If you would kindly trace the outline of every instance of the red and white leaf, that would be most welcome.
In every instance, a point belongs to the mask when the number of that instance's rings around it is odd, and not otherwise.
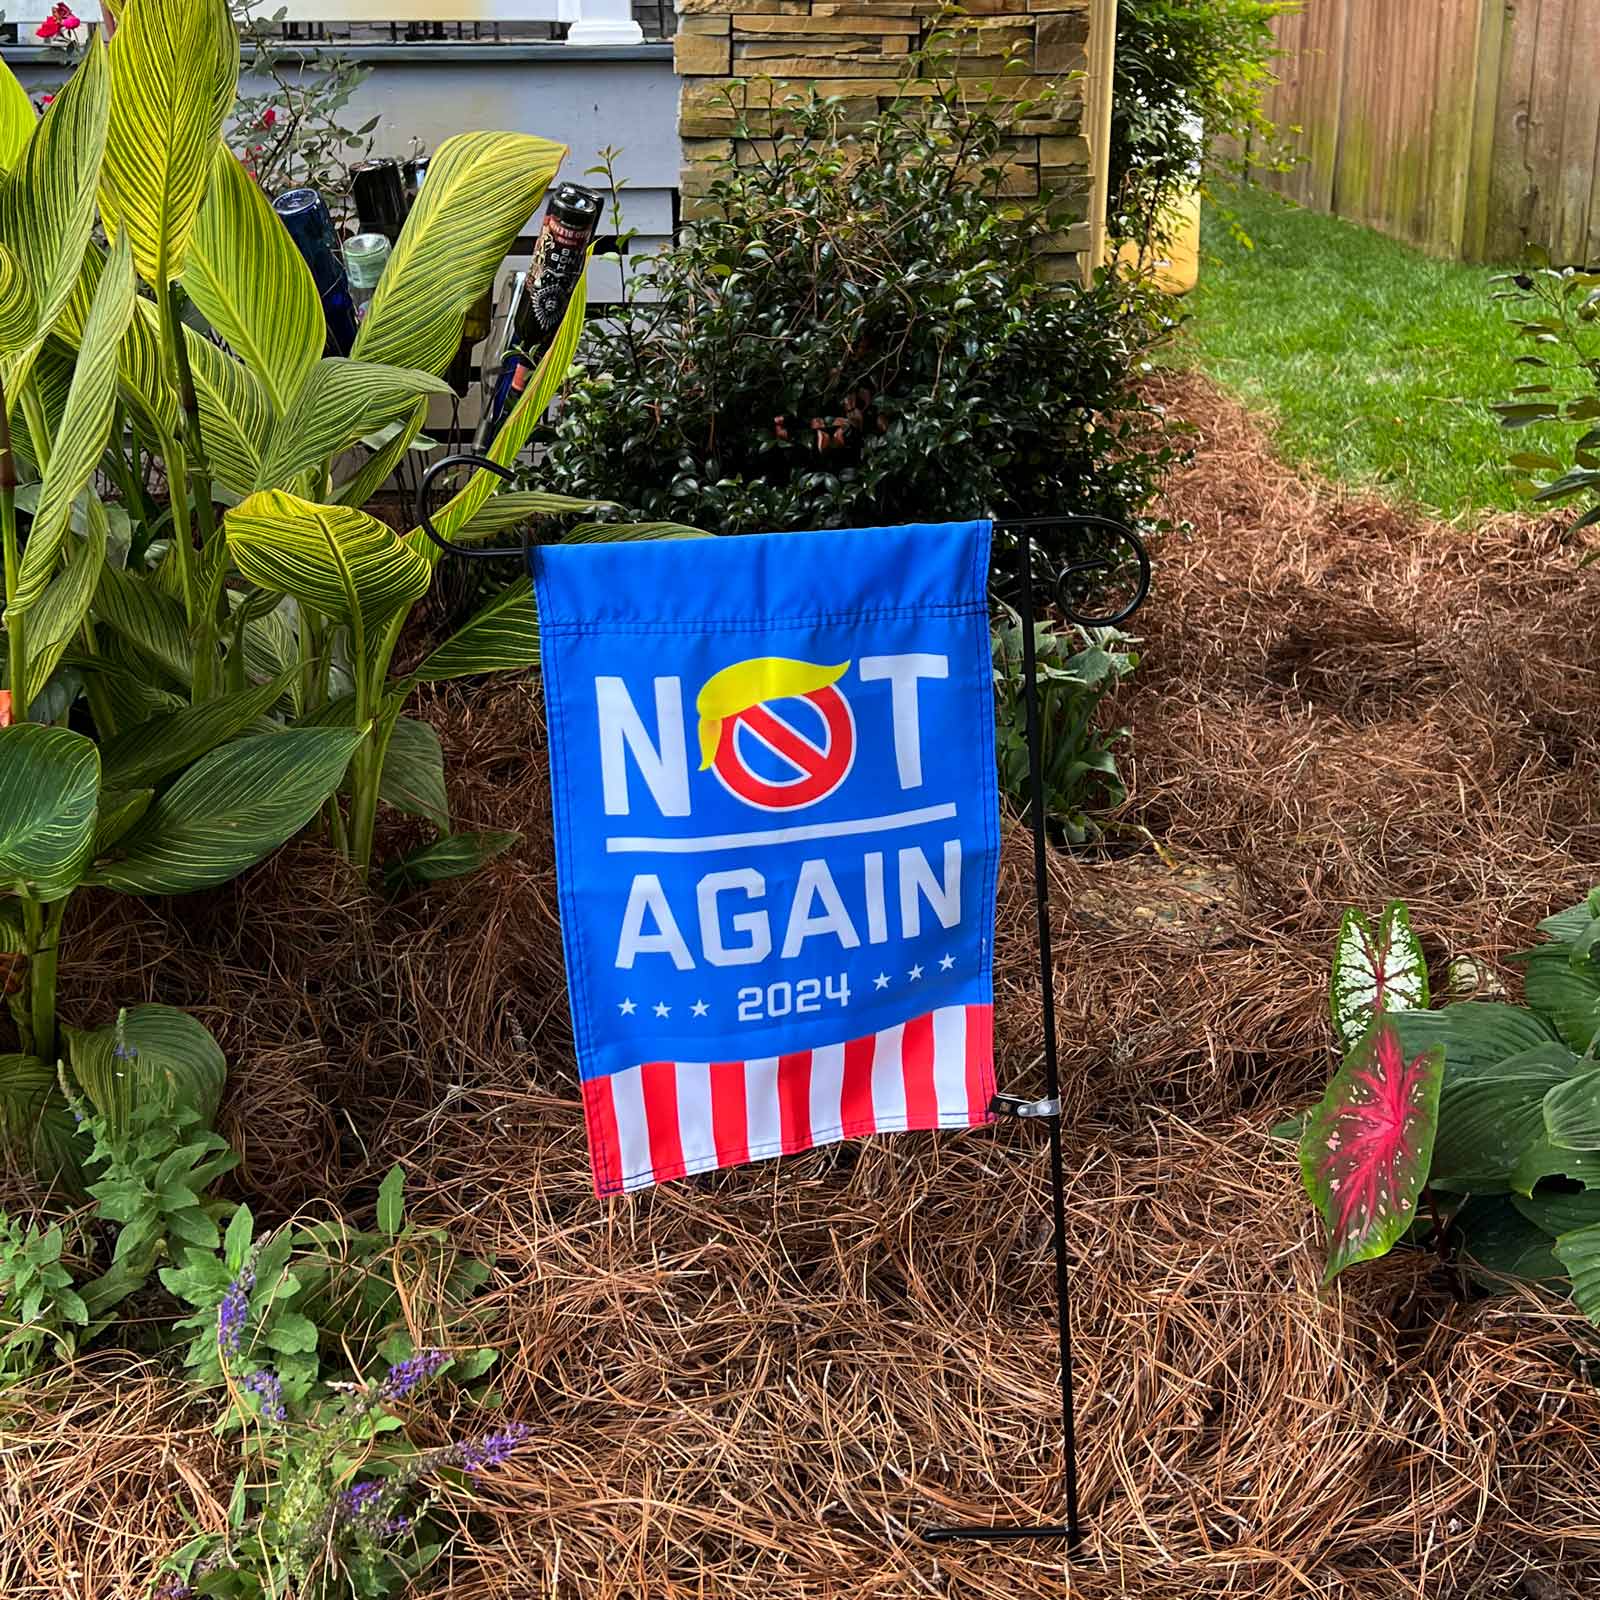
[[[1404,903],[1395,900],[1386,907],[1376,926],[1354,909],[1347,911],[1340,925],[1331,971],[1330,997],[1333,1026],[1342,1049],[1354,1047],[1378,1014],[1396,1009],[1425,1010],[1430,1002],[1427,968],[1420,942],[1412,929]]]
[[[1327,1223],[1329,1250],[1325,1283],[1352,1263],[1384,1255],[1410,1225],[1429,1171],[1437,1125],[1445,1050],[1437,1044],[1407,1062],[1395,1024],[1381,1016],[1346,1057],[1308,1121],[1299,1147],[1305,1187]]]

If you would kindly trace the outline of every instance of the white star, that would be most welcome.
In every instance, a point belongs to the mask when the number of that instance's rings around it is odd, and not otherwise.
[[[922,965],[918,964],[913,966],[908,975],[910,981],[919,981],[923,973]]]
[[[874,980],[874,988],[877,990],[882,990],[887,988],[890,980],[887,975],[880,972]]]
[[[635,1012],[637,1008],[635,1003],[629,998],[625,998],[619,1005],[619,1011],[623,1016],[631,1015]]]
[[[707,1015],[709,1009],[707,1003],[701,999],[697,999],[692,1006],[692,1014],[696,1017],[703,1017]]]
[[[662,1002],[657,1002],[653,1008],[655,1016],[659,1018],[664,1018],[670,1015],[670,1006]]]
[[[948,971],[952,969],[955,964],[955,958],[947,953],[940,961],[939,965],[941,971]]]

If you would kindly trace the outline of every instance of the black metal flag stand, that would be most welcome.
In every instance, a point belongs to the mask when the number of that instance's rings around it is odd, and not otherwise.
[[[1048,1132],[1060,1381],[1065,1520],[1059,1523],[938,1526],[922,1530],[921,1536],[931,1542],[1064,1539],[1071,1552],[1084,1534],[1079,1504],[1072,1375],[1065,1187],[1047,867],[1048,843],[1044,793],[1043,735],[1037,683],[1035,541],[1036,530],[1093,529],[1112,537],[1111,551],[1087,554],[1051,574],[1057,607],[1067,620],[1085,627],[1110,627],[1127,621],[1145,600],[1150,584],[1150,560],[1144,545],[1126,525],[1095,516],[1059,516],[1008,520],[995,525],[1016,536],[1016,570],[1011,582],[997,585],[1001,593],[1013,585],[1021,626],[1021,661],[1029,774],[1029,807],[1033,841],[1036,913],[1046,1096],[1032,1101],[1010,1094],[997,1094],[991,1108],[998,1114],[1045,1122]],[[459,466],[488,470],[511,482],[513,473],[484,456],[468,453],[447,456],[427,470],[417,490],[414,512],[425,534],[445,553],[476,559],[527,555],[529,546],[488,548],[456,545],[442,536],[431,521],[429,498],[432,481],[442,472]],[[1085,615],[1075,607],[1096,574],[1111,577],[1130,570],[1132,592],[1105,615]]]

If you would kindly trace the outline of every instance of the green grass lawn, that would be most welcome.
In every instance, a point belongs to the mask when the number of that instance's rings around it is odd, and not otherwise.
[[[1239,397],[1276,417],[1278,446],[1285,458],[1348,484],[1371,487],[1449,518],[1522,504],[1503,468],[1514,451],[1544,448],[1561,454],[1560,434],[1538,428],[1507,434],[1486,407],[1524,380],[1511,360],[1525,348],[1506,324],[1501,304],[1491,300],[1490,269],[1433,259],[1372,231],[1246,192],[1227,201],[1254,248],[1237,243],[1214,207],[1205,215],[1200,285],[1189,297],[1179,360],[1191,359]]]

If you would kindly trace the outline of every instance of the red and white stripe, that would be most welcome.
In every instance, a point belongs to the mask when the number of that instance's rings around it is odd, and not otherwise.
[[[595,1189],[600,1196],[628,1191],[684,1176],[881,1132],[977,1126],[989,1122],[995,1083],[990,1005],[947,1006],[861,1039],[775,1057],[729,1062],[651,1062],[582,1083]]]

